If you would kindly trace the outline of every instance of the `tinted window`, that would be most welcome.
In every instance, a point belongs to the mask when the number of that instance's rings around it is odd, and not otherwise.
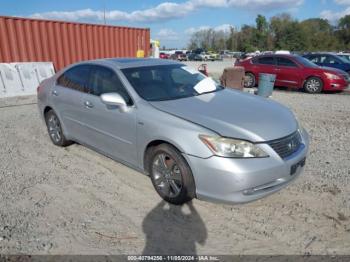
[[[277,57],[277,65],[281,66],[292,67],[297,67],[297,65],[291,60],[287,58],[281,57]]]
[[[133,104],[131,97],[130,97],[121,81],[117,75],[113,70],[100,66],[93,66],[91,72],[90,84],[92,91],[91,93],[98,96],[105,93],[111,93],[115,92],[121,95],[129,106]]]
[[[347,60],[348,63],[350,60],[350,55],[338,55],[339,57],[344,58]]]
[[[258,58],[257,57],[253,57],[251,60],[253,64],[257,64],[258,62]]]
[[[198,83],[206,78],[206,77],[197,71],[188,69],[188,68],[181,65],[164,65],[158,66],[143,67],[123,69],[122,71],[137,93],[145,100],[150,101],[170,100],[199,95],[194,88]],[[217,91],[223,88],[216,84],[216,88],[213,92]]]
[[[299,56],[295,56],[294,58],[300,63],[304,66],[308,67],[317,68],[318,66],[309,60],[303,57]]]
[[[70,69],[58,78],[57,83],[59,85],[79,91],[84,92],[88,92],[89,90],[87,85],[89,77],[90,71],[90,66],[86,65],[82,65],[80,66],[76,66]]]
[[[321,56],[320,61],[321,59],[321,63],[335,64],[339,64],[340,63],[339,60],[332,56],[328,55],[323,55],[325,56]]]
[[[319,58],[318,56],[309,56],[307,57],[311,62],[316,63],[320,63]]]
[[[272,57],[262,57],[258,59],[258,62],[261,64],[270,65],[274,65],[274,58]]]
[[[349,61],[346,57],[342,56],[344,57],[340,56],[337,55],[336,58],[339,59],[340,62],[343,63],[349,63]]]

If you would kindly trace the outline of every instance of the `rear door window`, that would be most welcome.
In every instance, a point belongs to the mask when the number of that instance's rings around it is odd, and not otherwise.
[[[91,67],[88,65],[79,65],[81,66],[76,66],[68,70],[59,77],[57,81],[57,84],[61,86],[65,87],[82,92],[87,93],[89,93],[90,90],[88,86],[88,83],[90,75],[90,71]]]
[[[340,62],[336,57],[328,55],[327,55],[325,56],[324,57],[324,62],[322,63],[333,64],[339,64]]]
[[[273,65],[275,64],[274,57],[268,56],[264,57],[262,57],[258,59],[259,64],[268,65]]]
[[[278,66],[293,67],[297,67],[297,65],[291,60],[287,58],[283,57],[277,57],[277,64]]]

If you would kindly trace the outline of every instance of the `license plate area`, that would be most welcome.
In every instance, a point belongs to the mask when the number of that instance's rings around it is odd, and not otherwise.
[[[303,159],[296,163],[297,164],[292,165],[290,171],[290,175],[292,176],[297,172],[298,168],[298,167],[302,167],[305,166],[306,160],[306,158],[303,158]]]

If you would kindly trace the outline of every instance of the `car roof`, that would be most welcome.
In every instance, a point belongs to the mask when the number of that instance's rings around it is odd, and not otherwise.
[[[299,56],[301,55],[289,54],[263,54],[261,55],[257,55],[252,58],[255,59],[253,58],[269,57],[279,57],[294,58]]]
[[[306,55],[338,55],[336,53],[330,52],[315,52],[317,53],[312,53]]]
[[[85,61],[80,62],[75,65],[89,64],[93,63],[94,64],[112,66],[119,69],[132,68],[149,66],[168,65],[182,65],[184,64],[171,60],[160,59],[150,58],[104,58],[106,59],[101,59]]]

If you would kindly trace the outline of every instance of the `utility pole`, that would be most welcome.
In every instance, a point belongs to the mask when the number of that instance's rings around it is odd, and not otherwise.
[[[104,23],[106,26],[106,3],[104,0]]]

